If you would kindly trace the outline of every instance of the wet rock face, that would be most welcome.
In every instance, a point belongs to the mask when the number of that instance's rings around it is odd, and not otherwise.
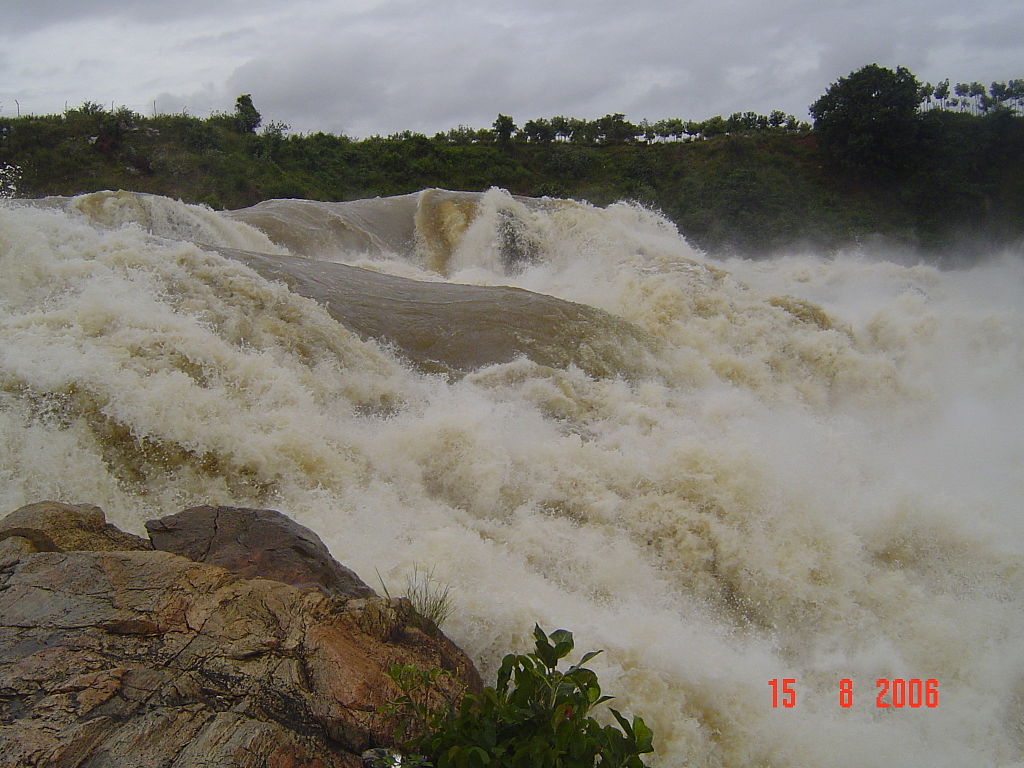
[[[247,578],[267,578],[298,586],[316,586],[330,593],[352,597],[370,597],[376,595],[356,574],[333,559],[327,548],[316,534],[276,510],[257,510],[228,507],[201,506],[145,523],[154,548],[175,553],[191,560],[220,566]]]
[[[21,530],[0,543],[0,766],[226,767],[358,766],[363,749],[389,745],[394,725],[376,709],[398,693],[385,672],[390,664],[449,669],[434,694],[440,700],[457,701],[466,685],[479,687],[479,678],[466,655],[441,634],[421,631],[407,601],[345,596],[331,586],[297,587],[269,577],[249,578],[216,565],[149,548],[138,537],[124,538],[121,551],[102,547],[111,534],[99,509],[54,505],[43,514],[25,507],[0,522],[0,531]],[[56,513],[66,515],[81,536],[74,550],[52,548],[33,534]],[[232,525],[249,518],[255,530],[268,518],[264,512],[232,509]],[[218,519],[223,510],[183,512],[189,519]],[[46,530],[49,541],[69,543],[58,527]],[[300,550],[309,537],[299,536]]]
[[[29,551],[102,550],[123,550],[150,549],[152,544],[144,539],[121,531],[106,521],[103,512],[99,507],[91,505],[73,505],[46,501],[24,506],[0,520],[0,541],[10,538],[24,538],[33,544]],[[17,546],[22,543],[11,542]]]

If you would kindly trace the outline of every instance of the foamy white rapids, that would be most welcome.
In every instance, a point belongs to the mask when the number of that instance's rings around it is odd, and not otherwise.
[[[452,586],[456,610],[445,629],[491,676],[504,651],[529,648],[532,626],[573,629],[579,650],[605,649],[592,663],[618,708],[642,715],[655,731],[655,766],[1024,766],[1024,265],[1016,253],[961,271],[898,266],[875,254],[714,263],[689,247],[662,217],[629,204],[602,209],[564,201],[515,199],[500,191],[465,196],[431,190],[397,199],[328,204],[289,200],[226,215],[162,199],[108,196],[53,206],[0,204],[0,500],[3,511],[46,498],[101,504],[115,524],[140,533],[144,520],[198,503],[273,506],[320,533],[336,557],[373,583],[376,567],[393,590],[417,564]],[[427,375],[372,339],[361,339],[313,302],[196,243],[344,262],[409,278],[515,286],[598,308],[636,325],[659,359],[606,379],[521,358],[456,376]],[[878,678],[939,680],[938,707],[876,708]],[[797,706],[773,708],[769,679],[796,679]],[[839,704],[839,680],[854,681],[853,706]]]

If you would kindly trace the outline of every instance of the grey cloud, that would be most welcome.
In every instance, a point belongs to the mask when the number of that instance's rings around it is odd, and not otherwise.
[[[108,19],[129,20],[154,24],[176,19],[192,19],[205,16],[231,17],[238,14],[250,13],[259,8],[272,8],[276,5],[269,0],[220,0],[214,3],[207,0],[175,0],[171,2],[153,2],[149,0],[25,0],[7,3],[3,11],[3,28],[0,32],[0,36],[26,33],[61,24]]]
[[[628,5],[608,0],[522,0],[516,4],[458,0],[345,0],[308,0],[284,6],[267,1],[212,3],[188,0],[183,5],[97,0],[85,4],[90,14],[116,14],[149,23],[157,40],[162,19],[206,13],[192,38],[160,42],[206,66],[179,75],[185,85],[159,97],[159,104],[185,104],[196,115],[204,109],[230,109],[238,93],[251,93],[264,116],[289,122],[297,129],[343,131],[360,136],[409,129],[430,133],[461,125],[488,126],[500,110],[519,120],[562,114],[589,118],[620,111],[633,119],[679,117],[696,119],[748,109],[763,112],[779,108],[805,118],[808,105],[834,80],[867,63],[908,66],[924,80],[1024,77],[1024,53],[1012,44],[1024,21],[1018,0],[977,0],[968,11],[959,0],[775,0],[723,0],[719,3],[642,0]],[[36,24],[62,10],[84,19],[79,3],[42,0]],[[1000,71],[961,71],[996,62]],[[138,102],[151,101],[152,93],[139,93]]]

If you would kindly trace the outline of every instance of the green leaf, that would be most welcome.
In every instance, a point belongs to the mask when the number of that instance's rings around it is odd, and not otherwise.
[[[541,644],[548,645],[548,637],[539,625],[535,623],[535,627],[533,633],[537,644]]]
[[[634,716],[633,723],[633,728],[635,736],[636,747],[636,751],[641,754],[653,751],[653,732],[645,723],[642,718],[638,716]]]
[[[632,727],[628,721],[616,710],[612,708],[609,708],[613,715],[622,727],[623,730],[631,740],[634,736]]]
[[[567,630],[561,629],[551,633],[550,639],[554,644],[555,654],[557,659],[565,658],[574,648],[574,642],[572,633]]]
[[[504,657],[498,672],[496,685],[496,689],[503,693],[507,690],[508,683],[512,673],[512,669],[516,659],[515,655],[509,654]]]
[[[553,670],[557,666],[558,656],[555,648],[550,643],[547,636],[537,624],[534,631],[535,641],[535,655],[549,670]]]

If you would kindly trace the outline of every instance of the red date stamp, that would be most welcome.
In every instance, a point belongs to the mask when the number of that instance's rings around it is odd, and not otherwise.
[[[875,708],[935,708],[939,706],[939,682],[935,679],[905,679],[899,678],[887,679],[883,678],[875,680]],[[775,679],[767,681],[772,691],[772,707],[794,708],[797,704],[797,680],[793,678]],[[852,679],[840,679],[838,685],[838,703],[840,707],[849,708],[853,706],[854,684]]]

